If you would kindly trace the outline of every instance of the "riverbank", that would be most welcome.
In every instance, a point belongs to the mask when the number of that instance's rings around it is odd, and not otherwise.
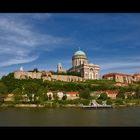
[[[30,108],[80,108],[80,105],[73,105],[69,104],[65,105],[52,105],[44,104],[46,105],[36,104],[3,104],[1,105],[0,106],[1,107],[12,107],[23,108],[27,108],[25,107]]]
[[[0,105],[1,108],[10,107],[12,107],[15,108],[13,107],[18,108],[81,108],[81,105],[68,104],[66,105],[48,105],[34,104],[4,104]],[[140,107],[140,103],[139,105],[137,104],[126,104],[124,105],[112,105],[112,108],[116,108],[131,107]]]
[[[23,107],[27,108],[25,107],[34,108],[43,108],[41,107],[50,108],[80,108],[82,104],[83,105],[88,105],[94,102],[98,105],[102,105],[103,103],[108,105],[112,105],[112,108],[127,107],[140,106],[140,100],[138,99],[131,99],[133,100],[125,99],[112,99],[111,101],[111,99],[103,101],[104,100],[97,100],[81,99],[77,99],[73,100],[53,100],[41,102],[18,102],[10,101],[4,102],[0,104],[0,107],[17,107],[21,108]]]

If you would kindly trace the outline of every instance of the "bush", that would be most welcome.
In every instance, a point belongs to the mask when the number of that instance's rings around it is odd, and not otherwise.
[[[101,93],[99,98],[97,99],[106,100],[108,99],[108,97],[106,93]]]
[[[0,95],[2,93],[3,94],[7,93],[8,89],[7,91],[7,88],[4,83],[0,82]]]
[[[115,103],[119,105],[124,105],[123,100],[121,99],[116,99]]]
[[[108,99],[106,103],[107,105],[111,105],[112,103],[111,99]]]
[[[17,88],[13,90],[12,93],[15,94],[19,95],[20,93],[20,96],[22,92],[21,89]]]
[[[97,99],[96,101],[98,104],[102,104],[102,100],[101,99]]]
[[[89,99],[90,97],[90,91],[87,87],[85,90],[81,90],[79,93],[79,97],[85,99]]]
[[[89,105],[90,101],[91,100],[83,99],[85,100],[81,100],[81,104],[85,105]]]
[[[3,102],[4,104],[4,99],[1,95],[0,97],[0,106]]]
[[[125,96],[123,92],[119,92],[116,97],[121,99],[125,99]]]

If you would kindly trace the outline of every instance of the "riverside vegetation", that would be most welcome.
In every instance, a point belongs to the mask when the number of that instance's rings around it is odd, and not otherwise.
[[[127,86],[123,87],[115,86],[115,81],[111,80],[87,80],[83,82],[74,82],[52,81],[44,81],[41,79],[15,79],[14,77],[14,73],[10,73],[6,76],[3,76],[0,80],[0,105],[3,106],[14,106],[20,104],[36,104],[37,106],[54,107],[78,106],[81,104],[88,105],[93,99],[97,101],[100,104],[102,104],[102,101],[106,101],[107,104],[115,106],[133,106],[140,105],[140,82],[136,82]],[[46,94],[49,90],[53,90],[54,91],[59,90],[67,92],[74,91],[78,91],[79,93],[79,98],[77,99],[72,100],[68,100],[66,94],[61,98],[63,99],[59,99],[56,93],[53,94],[53,101],[51,97]],[[96,94],[97,91],[105,91],[107,90],[118,90],[118,93],[116,99],[110,99],[105,92],[100,94],[100,97],[97,97]],[[12,93],[14,96],[14,100],[12,101],[7,101],[3,100],[7,97],[7,95]],[[127,98],[125,98],[125,97],[127,93]],[[91,93],[93,93],[92,95],[91,97]]]

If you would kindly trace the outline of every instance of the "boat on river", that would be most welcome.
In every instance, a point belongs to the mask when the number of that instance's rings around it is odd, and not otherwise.
[[[110,105],[83,105],[80,107],[85,108],[96,108],[94,109],[99,108],[112,108],[112,106]]]
[[[102,104],[98,104],[94,99],[94,101],[89,104],[91,105],[81,105],[81,108],[94,108],[92,109],[96,108],[94,109],[101,108],[112,108],[112,105],[108,105],[105,103],[101,105]]]

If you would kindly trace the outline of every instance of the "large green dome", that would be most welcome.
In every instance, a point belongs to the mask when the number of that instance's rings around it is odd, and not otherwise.
[[[86,56],[86,55],[83,51],[79,50],[75,52],[74,55],[74,56],[79,55],[81,55]]]

